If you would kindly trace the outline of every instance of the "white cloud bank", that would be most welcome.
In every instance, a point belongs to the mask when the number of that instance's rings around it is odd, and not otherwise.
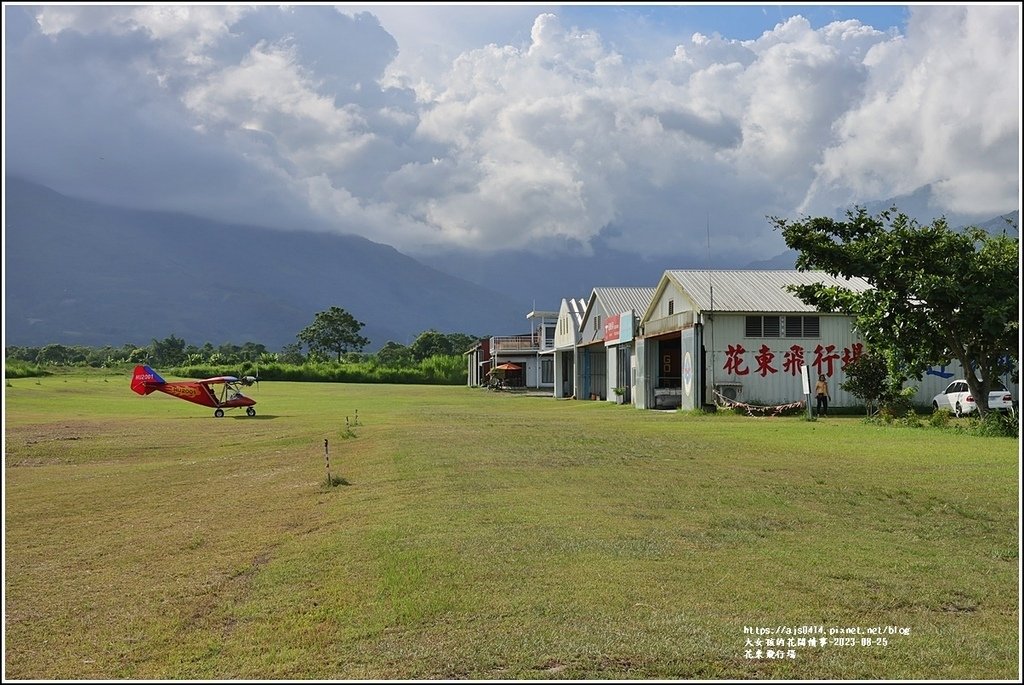
[[[552,12],[534,16],[518,44],[486,43],[440,59],[438,51],[399,55],[402,48],[374,16],[321,6],[193,6],[7,7],[6,168],[65,192],[130,206],[184,211],[235,222],[356,233],[413,253],[455,245],[480,249],[576,247],[583,250],[596,238],[640,254],[681,254],[703,246],[707,222],[714,224],[716,253],[751,260],[779,250],[766,215],[827,214],[839,205],[890,197],[933,182],[945,204],[936,210],[989,217],[1018,207],[1020,152],[1020,11],[1018,6],[912,6],[906,36],[884,33],[850,20],[815,29],[797,15],[750,42],[694,33],[657,61],[617,54],[596,32],[564,25]],[[453,8],[405,7],[407,22],[415,15]],[[502,15],[521,21],[525,7]]]

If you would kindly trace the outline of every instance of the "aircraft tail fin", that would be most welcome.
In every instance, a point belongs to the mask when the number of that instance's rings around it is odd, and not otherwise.
[[[131,385],[131,389],[138,394],[143,395],[147,395],[156,390],[158,385],[166,383],[155,371],[148,366],[139,365],[135,367]]]

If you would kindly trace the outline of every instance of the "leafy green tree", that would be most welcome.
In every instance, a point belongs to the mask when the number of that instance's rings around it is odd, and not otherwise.
[[[172,366],[177,366],[183,364],[187,357],[185,350],[186,344],[184,340],[172,335],[160,341],[154,339],[150,345],[151,362],[154,364],[167,367]]]
[[[799,251],[798,270],[822,270],[833,276],[862,277],[872,288],[859,294],[848,288],[820,285],[794,286],[790,289],[805,302],[824,311],[839,311],[855,317],[857,328],[871,349],[885,353],[892,378],[920,378],[929,367],[959,361],[982,416],[988,413],[988,395],[1000,375],[1016,367],[1019,356],[1019,239],[1006,234],[992,235],[975,226],[954,232],[942,218],[923,226],[894,207],[874,217],[861,207],[847,212],[845,221],[822,217],[793,221],[773,217],[769,219],[782,233],[789,248]]]
[[[40,349],[35,361],[39,364],[46,365],[65,365],[69,363],[71,355],[71,350],[66,346],[59,344],[50,344],[44,346]]]
[[[32,347],[8,346],[5,350],[5,358],[9,360],[17,360],[26,362],[37,363],[37,359],[41,348]]]
[[[360,351],[370,342],[359,333],[365,324],[358,321],[348,312],[333,305],[329,310],[317,313],[312,323],[297,334],[297,338],[308,346],[311,353],[316,354],[332,353],[340,363],[343,354],[350,351]]]
[[[85,363],[91,367],[96,368],[108,366],[112,363],[116,356],[116,349],[108,345],[100,348],[81,347],[85,359]]]
[[[872,415],[877,404],[887,393],[892,385],[888,370],[888,365],[883,355],[867,352],[848,363],[845,368],[846,380],[839,385],[841,389],[864,401],[868,416]],[[896,380],[897,385],[902,385],[902,380]]]
[[[409,347],[415,361],[421,361],[433,356],[460,356],[474,344],[478,339],[472,336],[460,333],[443,334],[433,329],[431,329],[420,334],[417,338]]]
[[[448,341],[444,335],[434,329],[430,329],[420,334],[412,344],[408,348],[415,360],[420,361],[431,356],[448,354]]]
[[[243,343],[242,350],[243,354],[246,355],[248,361],[256,361],[269,352],[265,344],[250,342]]]
[[[300,365],[306,362],[306,358],[302,351],[302,347],[301,343],[291,343],[283,346],[281,351],[278,355],[278,361],[285,364],[289,364]]]
[[[461,356],[482,338],[479,336],[474,336],[462,333],[449,333],[447,337],[449,344],[449,355]]]
[[[238,361],[241,357],[241,349],[238,345],[231,343],[224,343],[217,347],[216,351],[216,355],[219,363],[224,364],[230,364]]]
[[[251,342],[247,342],[240,346],[236,344],[223,344],[218,350],[227,363],[234,364],[240,364],[246,362],[255,362],[259,357],[267,351],[264,345]]]
[[[388,341],[376,354],[378,363],[383,366],[402,367],[411,365],[414,361],[412,352],[409,348],[394,341]]]

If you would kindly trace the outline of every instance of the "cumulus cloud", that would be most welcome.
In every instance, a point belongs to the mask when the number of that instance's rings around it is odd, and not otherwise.
[[[949,210],[993,215],[1016,208],[1019,182],[1019,12],[1012,6],[913,7],[905,35],[883,32],[851,19],[816,28],[796,15],[751,41],[693,32],[659,58],[622,54],[593,29],[565,24],[556,14],[537,7],[420,7],[415,9],[245,6],[21,6],[7,30],[7,168],[68,193],[129,206],[186,211],[222,220],[355,233],[414,252],[457,246],[484,250],[563,247],[585,251],[597,241],[642,254],[685,254],[703,246],[708,224],[713,226],[717,255],[748,261],[780,246],[765,216],[828,212],[848,202],[874,200],[934,183]]]
[[[939,210],[980,215],[1017,208],[1019,199],[1020,103],[1020,28],[1018,7],[938,6],[912,12],[906,36],[873,46],[864,59],[867,76],[863,95],[835,122],[835,141],[824,150],[803,208],[812,209],[865,198],[905,194],[925,184],[934,183]]]

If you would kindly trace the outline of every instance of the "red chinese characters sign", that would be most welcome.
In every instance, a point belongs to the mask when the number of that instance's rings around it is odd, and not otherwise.
[[[782,353],[781,373],[795,376],[799,375],[801,365],[807,364],[806,358],[810,357],[809,368],[814,368],[814,374],[832,377],[837,370],[844,370],[848,364],[860,357],[863,352],[863,345],[855,342],[852,346],[844,348],[840,354],[834,344],[817,345],[808,352],[803,346],[795,344]],[[747,375],[752,371],[744,356],[747,352],[742,344],[729,345],[726,350],[726,360],[723,366],[725,372],[739,376]],[[753,356],[754,372],[762,377],[780,372],[775,365],[777,354],[763,343]]]
[[[604,325],[604,340],[606,344],[618,342],[620,338],[620,314],[613,314],[606,317]]]

